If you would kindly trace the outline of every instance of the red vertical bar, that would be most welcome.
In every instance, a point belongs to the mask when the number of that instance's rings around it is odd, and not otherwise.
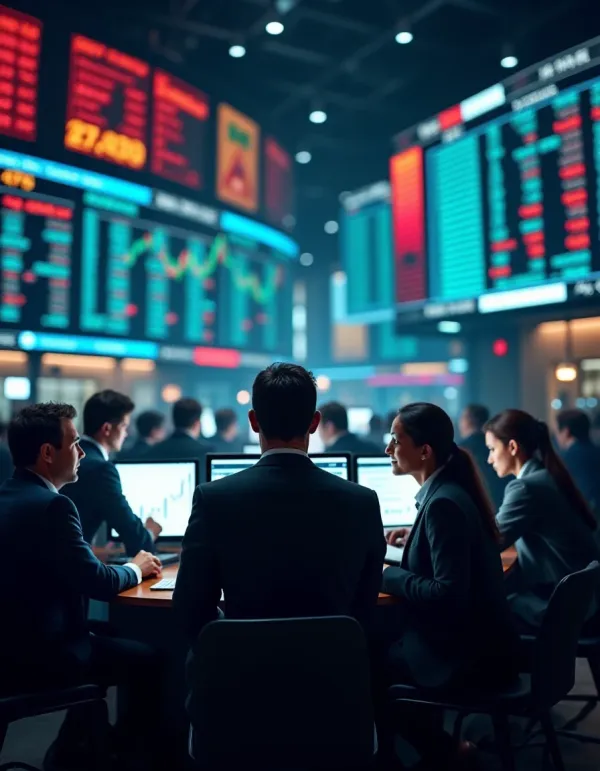
[[[392,207],[396,277],[396,297],[398,302],[408,302],[426,299],[425,244],[423,150],[419,147],[413,147],[392,157],[390,161],[390,171],[392,194]]]

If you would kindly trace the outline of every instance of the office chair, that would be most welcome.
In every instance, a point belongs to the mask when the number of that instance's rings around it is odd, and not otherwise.
[[[437,708],[453,710],[459,712],[459,719],[468,714],[479,713],[490,715],[493,722],[497,747],[504,771],[515,771],[515,761],[510,739],[509,716],[529,717],[539,720],[546,738],[545,757],[549,754],[556,771],[564,771],[564,764],[550,713],[551,708],[565,697],[573,686],[575,679],[575,665],[579,636],[594,594],[600,581],[600,563],[594,561],[585,569],[565,577],[554,590],[534,644],[532,674],[520,676],[514,687],[506,690],[453,690],[432,692],[407,685],[393,685],[388,691],[390,699],[397,702],[415,703]]]
[[[69,708],[103,700],[107,694],[105,689],[95,685],[82,685],[61,690],[43,691],[4,697],[0,697],[0,753],[2,750],[8,727],[13,722],[28,718],[65,710]],[[26,771],[39,771],[34,766],[16,761],[0,765],[0,771],[9,771],[13,769],[22,769]]]
[[[600,744],[600,737],[584,733],[574,730],[595,708],[600,701],[600,637],[585,637],[580,639],[578,643],[577,658],[587,659],[596,691],[596,694],[569,694],[564,700],[579,702],[585,702],[579,713],[557,730],[557,734],[586,743]]]
[[[347,771],[366,768],[374,761],[375,735],[367,647],[362,630],[355,620],[345,617],[325,617],[270,620],[223,620],[210,623],[202,632],[194,648],[194,660],[190,668],[191,690],[187,705],[191,723],[190,754],[201,769],[259,768],[263,771],[287,770]]]

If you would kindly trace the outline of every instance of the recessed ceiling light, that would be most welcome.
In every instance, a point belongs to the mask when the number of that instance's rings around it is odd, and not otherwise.
[[[414,38],[413,34],[409,30],[404,30],[396,33],[395,39],[398,44],[404,45],[408,44],[412,42]]]
[[[507,69],[514,68],[518,65],[518,58],[514,55],[507,55],[502,57],[500,63],[502,67]]]
[[[339,226],[337,222],[333,220],[325,222],[324,229],[326,233],[332,235],[337,233],[339,229]]]
[[[306,252],[301,254],[299,260],[301,265],[305,267],[309,267],[313,264],[314,260],[314,256],[310,253]]]
[[[309,115],[309,119],[312,123],[319,124],[326,122],[327,118],[327,113],[323,110],[317,109],[312,111]]]
[[[284,29],[284,24],[280,21],[272,21],[267,23],[265,29],[268,34],[273,35],[279,35],[283,33]]]
[[[234,58],[241,58],[246,55],[246,50],[244,46],[240,44],[236,44],[229,47],[229,55]]]
[[[308,151],[304,150],[302,151],[298,151],[295,156],[296,161],[300,164],[309,164],[312,159],[312,154]]]

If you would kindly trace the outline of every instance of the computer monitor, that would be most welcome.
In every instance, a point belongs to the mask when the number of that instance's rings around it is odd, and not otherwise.
[[[237,454],[233,455],[209,455],[207,457],[207,481],[215,481],[251,467],[260,459],[260,455]],[[310,458],[318,467],[345,480],[349,480],[351,472],[351,454],[311,454]]]
[[[123,493],[133,511],[144,522],[150,516],[162,526],[161,539],[183,539],[191,512],[194,492],[199,482],[199,461],[161,461],[133,460],[119,462],[115,464],[121,480]],[[114,539],[119,535],[113,530],[110,537]]]
[[[389,458],[361,456],[355,456],[355,477],[358,484],[375,490],[379,498],[383,525],[386,529],[402,527],[411,527],[415,522],[417,511],[415,503],[415,497],[421,487],[411,475],[393,475]]]

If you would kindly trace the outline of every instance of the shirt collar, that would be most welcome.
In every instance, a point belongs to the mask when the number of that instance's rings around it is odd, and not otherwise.
[[[109,459],[109,454],[107,450],[91,436],[85,434],[81,437],[98,448],[102,454],[102,455],[107,462]]]
[[[303,456],[308,458],[308,454],[304,451],[296,449],[290,448],[277,448],[266,451],[262,455],[262,459],[271,455],[282,454],[294,454]]]
[[[435,470],[428,478],[420,488],[415,497],[416,502],[420,505],[422,504],[426,496],[432,485],[435,480],[443,470],[446,464]]]
[[[523,476],[524,476],[528,469],[529,468],[533,465],[535,465],[535,461],[532,459],[530,459],[524,463],[516,477],[518,479],[519,479]]]
[[[49,490],[57,494],[59,492],[55,485],[47,479],[36,472],[32,471],[31,472],[41,480],[42,480]]]

